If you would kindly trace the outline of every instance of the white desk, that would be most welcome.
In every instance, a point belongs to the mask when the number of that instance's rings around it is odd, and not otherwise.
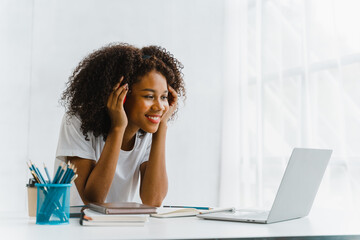
[[[70,224],[66,225],[53,226],[49,225],[35,225],[35,219],[8,214],[0,213],[0,239],[31,239],[38,240],[47,239],[51,240],[87,239],[197,239],[250,238],[260,238],[310,236],[310,239],[325,239],[322,237],[315,238],[314,236],[328,236],[326,239],[360,239],[360,218],[355,213],[343,212],[334,212],[314,209],[308,217],[295,220],[271,224],[258,224],[220,221],[204,220],[193,217],[166,219],[161,219],[151,218],[144,227],[86,227],[80,226],[77,219],[71,219]],[[340,237],[329,237],[332,235],[344,235]]]

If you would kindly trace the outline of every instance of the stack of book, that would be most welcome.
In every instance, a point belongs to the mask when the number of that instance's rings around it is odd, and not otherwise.
[[[150,215],[156,213],[156,208],[142,204],[133,202],[120,202],[116,203],[90,203],[87,208],[83,209],[80,219],[80,224],[84,226],[143,226],[147,222]]]

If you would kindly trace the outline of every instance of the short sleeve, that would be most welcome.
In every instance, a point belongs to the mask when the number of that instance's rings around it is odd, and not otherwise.
[[[64,162],[68,156],[75,156],[87,159],[96,160],[96,155],[93,146],[92,142],[94,141],[94,137],[89,135],[89,141],[85,140],[85,137],[81,131],[81,123],[80,119],[76,116],[70,116],[64,115],[60,128],[59,139],[56,154],[56,158]]]

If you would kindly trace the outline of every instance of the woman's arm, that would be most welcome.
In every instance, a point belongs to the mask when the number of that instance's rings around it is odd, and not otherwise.
[[[149,159],[148,161],[143,163],[140,167],[141,175],[140,196],[143,203],[148,205],[155,206],[160,206],[167,193],[168,187],[168,182],[166,170],[165,157],[165,145],[167,126],[161,123],[157,132],[153,134],[152,146],[151,147]]]
[[[175,90],[169,86],[168,88],[171,97],[169,100],[169,109],[162,119],[157,132],[153,134],[152,144],[150,152],[149,160],[140,165],[140,169],[141,173],[140,196],[143,203],[148,205],[155,206],[160,206],[167,193],[168,187],[168,180],[166,171],[165,156],[165,148],[167,128],[167,122],[171,115],[176,110],[177,104],[177,94]]]
[[[77,168],[78,177],[75,182],[77,188],[81,198],[85,204],[92,202],[104,202],[112,183],[115,173],[117,163],[127,122],[126,114],[123,108],[123,100],[127,92],[127,85],[119,87],[123,78],[121,78],[120,82],[115,86],[113,92],[110,94],[107,105],[108,110],[111,120],[111,128],[108,135],[102,152],[99,159],[96,163],[92,160],[79,158],[80,157],[67,157]]]
[[[103,150],[101,154],[100,158],[97,163],[93,160],[85,159],[77,157],[68,157],[68,161],[69,160],[74,164],[77,169],[78,178],[74,181],[78,190],[80,196],[85,204],[92,202],[104,202],[105,200],[113,180],[115,174],[116,166],[121,148],[123,131],[112,131],[108,136]]]

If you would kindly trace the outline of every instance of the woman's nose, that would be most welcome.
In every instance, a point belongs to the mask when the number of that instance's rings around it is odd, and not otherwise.
[[[165,110],[165,107],[163,102],[159,99],[157,100],[155,100],[153,106],[152,104],[152,109],[155,110],[159,110],[157,111],[161,110]]]

